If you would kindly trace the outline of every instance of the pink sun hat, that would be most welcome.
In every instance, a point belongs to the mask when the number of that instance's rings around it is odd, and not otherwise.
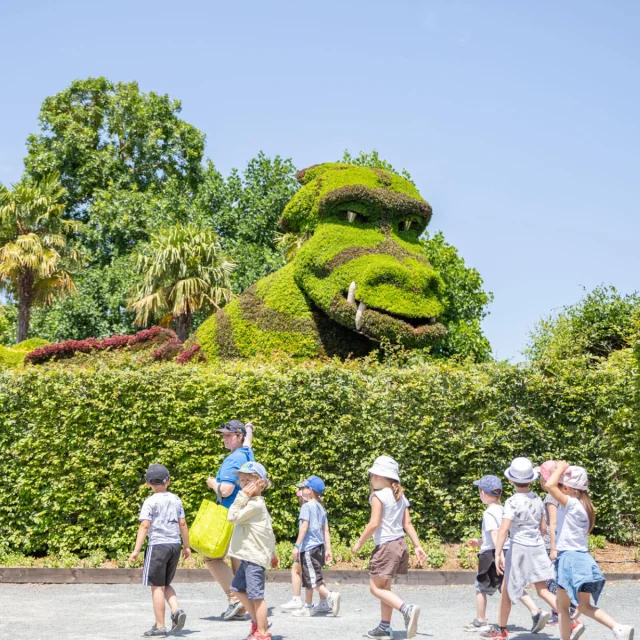
[[[549,480],[550,477],[557,467],[557,462],[554,460],[548,460],[538,467],[535,468],[535,471],[539,472],[540,476],[544,479],[545,482]]]

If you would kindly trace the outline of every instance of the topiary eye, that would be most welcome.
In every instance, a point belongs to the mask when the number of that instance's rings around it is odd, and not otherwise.
[[[413,222],[413,220],[409,219],[407,219],[402,222],[402,227],[404,231],[408,231],[411,229]]]
[[[346,214],[348,222],[352,223],[356,220],[357,214],[357,212],[353,211],[347,211]]]

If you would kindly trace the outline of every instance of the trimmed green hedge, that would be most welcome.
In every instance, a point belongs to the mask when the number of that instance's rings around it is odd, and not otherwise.
[[[530,455],[536,463],[554,455],[586,466],[592,476],[592,491],[598,509],[597,530],[613,540],[629,539],[638,517],[638,458],[628,443],[635,431],[632,415],[632,355],[627,349],[596,369],[580,361],[563,363],[559,371],[545,372],[503,364],[457,365],[447,363],[402,367],[365,362],[341,364],[336,362],[295,364],[230,363],[215,369],[202,365],[161,364],[138,370],[50,365],[0,373],[0,449],[4,453],[0,481],[0,544],[16,552],[47,553],[104,551],[114,555],[130,549],[134,541],[139,506],[148,493],[143,484],[145,468],[152,462],[164,462],[173,474],[172,489],[182,497],[190,522],[207,491],[204,479],[215,472],[225,454],[213,429],[234,416],[257,424],[255,450],[257,459],[265,464],[275,485],[266,495],[278,539],[293,538],[298,521],[293,484],[312,472],[325,477],[328,487],[326,504],[334,531],[346,540],[355,537],[368,518],[367,467],[382,452],[398,458],[419,534],[454,540],[477,528],[482,507],[471,481],[487,472],[500,475],[513,456]]]
[[[14,367],[21,366],[24,362],[25,356],[34,349],[50,344],[47,340],[38,337],[25,340],[13,346],[7,347],[0,344],[0,366],[5,367]]]

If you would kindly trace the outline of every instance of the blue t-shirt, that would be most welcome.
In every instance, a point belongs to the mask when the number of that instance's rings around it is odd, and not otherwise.
[[[221,504],[228,509],[233,503],[240,489],[238,482],[238,476],[233,474],[234,469],[236,471],[246,462],[251,461],[255,461],[255,457],[251,448],[242,446],[230,453],[224,460],[217,474],[216,479],[218,483],[222,482],[226,482],[236,485],[233,492],[230,496],[221,498]]]
[[[326,511],[322,505],[316,501],[311,501],[303,504],[300,510],[299,521],[309,521],[309,526],[300,548],[300,552],[305,552],[323,544],[324,544],[324,525],[327,521]]]

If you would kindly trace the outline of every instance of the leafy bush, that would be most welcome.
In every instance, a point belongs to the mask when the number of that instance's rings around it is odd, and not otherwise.
[[[172,490],[182,498],[190,522],[208,491],[205,478],[217,470],[226,452],[214,430],[224,419],[251,419],[256,425],[255,452],[275,483],[266,495],[278,541],[291,540],[296,536],[298,507],[292,485],[314,472],[327,481],[327,508],[335,539],[354,540],[369,518],[367,469],[377,454],[393,455],[400,463],[403,482],[412,505],[412,519],[422,539],[458,540],[479,523],[482,509],[471,481],[487,473],[501,474],[513,457],[526,454],[537,463],[554,456],[588,467],[597,514],[597,534],[605,533],[610,540],[629,540],[637,526],[639,494],[631,377],[635,366],[628,350],[596,367],[582,360],[562,362],[553,373],[496,362],[478,365],[444,363],[402,367],[378,364],[371,359],[356,363],[228,363],[212,368],[202,365],[150,364],[143,369],[96,366],[70,367],[64,362],[0,372],[0,448],[3,452],[3,470],[0,476],[0,539],[9,552],[49,554],[105,552],[114,557],[129,552],[136,533],[138,508],[148,493],[143,476],[149,463],[164,462],[172,472]]]
[[[30,338],[19,343],[11,347],[0,345],[0,366],[11,367],[21,366],[24,363],[25,357],[29,352],[37,348],[49,344],[48,341],[40,338]]]
[[[590,535],[588,542],[590,551],[593,551],[597,549],[602,549],[606,548],[607,541],[605,535]]]

